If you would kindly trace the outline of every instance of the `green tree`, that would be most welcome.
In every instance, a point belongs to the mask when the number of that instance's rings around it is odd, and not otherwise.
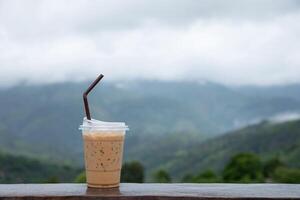
[[[142,164],[140,162],[136,161],[131,161],[133,162],[125,163],[124,162],[121,172],[121,182],[134,183],[143,183],[144,181],[144,168]]]
[[[85,183],[86,181],[86,175],[84,170],[83,172],[82,172],[75,178],[74,182],[77,183]]]
[[[242,182],[246,183],[255,182],[263,182],[263,169],[262,164],[259,157],[256,155],[252,153],[241,153],[232,157],[228,164],[226,165],[222,175],[223,175],[223,180],[226,182]]]
[[[300,169],[296,169],[283,167],[278,167],[275,171],[272,178],[274,181],[282,183],[300,183]]]
[[[194,176],[194,181],[192,182],[199,183],[210,183],[219,182],[219,180],[216,174],[211,170],[207,170],[205,171],[204,171],[200,173],[195,177]]]
[[[189,174],[186,174],[182,177],[181,182],[184,183],[193,183],[194,182],[194,178],[195,178],[192,174],[188,173]]]
[[[56,176],[52,176],[48,178],[45,182],[46,183],[59,183],[60,182],[58,177]]]
[[[263,170],[264,176],[268,178],[272,177],[275,171],[278,167],[283,167],[284,165],[284,163],[277,157],[275,157],[269,160],[264,163]]]
[[[219,177],[211,170],[209,169],[199,173],[198,175],[194,176],[191,174],[186,174],[181,180],[181,182],[190,183],[211,183],[220,182],[220,181]]]
[[[160,183],[169,183],[171,182],[171,178],[167,171],[166,171],[162,169],[161,169],[157,171],[153,174],[153,178],[155,182]]]

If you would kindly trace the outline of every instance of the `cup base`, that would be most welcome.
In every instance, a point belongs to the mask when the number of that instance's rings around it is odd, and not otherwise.
[[[92,184],[88,183],[87,186],[91,188],[114,188],[119,187],[119,183],[113,184],[102,185]]]

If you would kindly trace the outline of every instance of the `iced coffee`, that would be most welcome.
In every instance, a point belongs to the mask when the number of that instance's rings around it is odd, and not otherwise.
[[[82,129],[84,144],[84,150],[86,173],[87,183],[89,187],[106,188],[115,187],[119,186],[120,179],[120,175],[122,163],[123,151],[123,147],[125,135],[126,130],[128,129],[125,123],[107,122],[102,122],[95,120],[89,120],[85,119],[82,126],[80,128]]]

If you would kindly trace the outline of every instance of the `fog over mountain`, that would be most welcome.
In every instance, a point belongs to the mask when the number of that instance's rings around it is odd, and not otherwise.
[[[200,1],[189,0],[141,1],[137,0],[123,1],[70,1],[66,0],[20,1],[0,1],[0,86],[7,86],[22,82],[30,84],[51,83],[92,79],[100,73],[106,74],[106,80],[129,80],[136,79],[159,80],[207,80],[224,84],[235,85],[267,85],[291,83],[299,83],[300,77],[300,44],[299,40],[300,30],[300,22],[299,1],[287,0],[266,0],[258,1],[254,0],[238,1],[198,0]]]

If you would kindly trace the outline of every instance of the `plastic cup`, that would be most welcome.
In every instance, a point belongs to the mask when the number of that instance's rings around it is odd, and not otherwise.
[[[125,123],[113,122],[103,122],[95,120],[87,120],[86,117],[83,121],[83,125],[80,126],[82,133],[84,144],[85,170],[86,168],[86,180],[89,187],[102,188],[107,188],[118,187],[120,182],[120,177],[122,164],[123,152],[123,148],[126,130],[129,130]]]

